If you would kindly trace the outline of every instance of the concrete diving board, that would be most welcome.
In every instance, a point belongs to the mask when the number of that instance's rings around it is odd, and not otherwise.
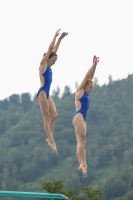
[[[16,197],[20,197],[35,198],[42,198],[57,199],[63,199],[68,200],[68,197],[64,196],[66,195],[51,193],[46,193],[30,192],[14,191],[8,191],[0,190],[0,196]]]

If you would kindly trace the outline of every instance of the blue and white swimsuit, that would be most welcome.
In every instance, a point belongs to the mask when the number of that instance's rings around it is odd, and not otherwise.
[[[44,85],[44,86],[39,89],[37,95],[38,98],[38,94],[39,95],[41,91],[45,91],[47,98],[49,97],[50,85],[51,87],[52,79],[52,71],[50,67],[47,67],[46,71],[42,74],[44,78],[44,82],[45,80]]]
[[[86,119],[89,107],[90,103],[90,99],[87,93],[85,91],[83,95],[79,100],[81,104],[81,108],[75,112],[73,118],[77,115],[75,114],[81,113],[83,116],[85,122],[86,120]]]

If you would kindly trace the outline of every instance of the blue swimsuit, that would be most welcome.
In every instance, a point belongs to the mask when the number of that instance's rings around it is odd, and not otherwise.
[[[81,108],[75,112],[73,118],[74,118],[77,113],[81,113],[83,116],[85,122],[86,120],[86,119],[89,107],[90,101],[90,99],[87,93],[84,92],[83,96],[79,99],[79,100],[81,104]]]
[[[42,74],[44,78],[45,84],[44,82],[44,86],[39,89],[37,95],[38,98],[38,94],[39,95],[41,91],[45,91],[47,98],[49,97],[50,85],[51,87],[52,79],[52,71],[50,67],[47,67],[46,71]]]

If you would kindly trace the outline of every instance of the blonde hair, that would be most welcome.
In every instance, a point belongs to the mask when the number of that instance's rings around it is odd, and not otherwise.
[[[88,79],[85,85],[86,87],[87,83],[92,83],[94,82],[90,79]]]
[[[50,59],[52,56],[57,56],[57,54],[56,53],[52,51],[50,55],[49,56]],[[43,58],[46,54],[45,52],[43,55]]]
[[[93,82],[91,79],[88,79],[88,82],[94,83]]]

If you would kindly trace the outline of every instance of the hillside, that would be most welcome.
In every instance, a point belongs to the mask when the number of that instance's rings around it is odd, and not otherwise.
[[[74,185],[78,189],[80,182],[87,186],[98,185],[103,188],[104,200],[109,200],[112,198],[123,196],[129,191],[133,191],[133,106],[133,75],[130,75],[125,79],[115,81],[114,82],[110,76],[109,84],[100,86],[96,83],[95,84],[94,90],[90,96],[91,100],[90,108],[87,120],[87,143],[86,147],[87,153],[87,161],[89,168],[88,177],[85,179],[77,169],[78,167],[78,163],[76,155],[76,142],[74,130],[71,124],[72,117],[75,110],[74,105],[74,94],[71,93],[71,89],[68,85],[64,89],[63,95],[60,98],[60,89],[56,88],[53,92],[52,96],[55,102],[59,116],[55,128],[55,140],[57,144],[58,152],[57,156],[51,152],[45,141],[46,137],[46,134],[43,128],[43,122],[38,103],[36,97],[32,100],[29,93],[25,93],[21,95],[14,94],[7,99],[0,101],[0,187],[4,190],[40,191],[42,191],[40,182],[48,181],[53,179],[57,180],[64,179],[65,186],[63,187],[68,188]]]

